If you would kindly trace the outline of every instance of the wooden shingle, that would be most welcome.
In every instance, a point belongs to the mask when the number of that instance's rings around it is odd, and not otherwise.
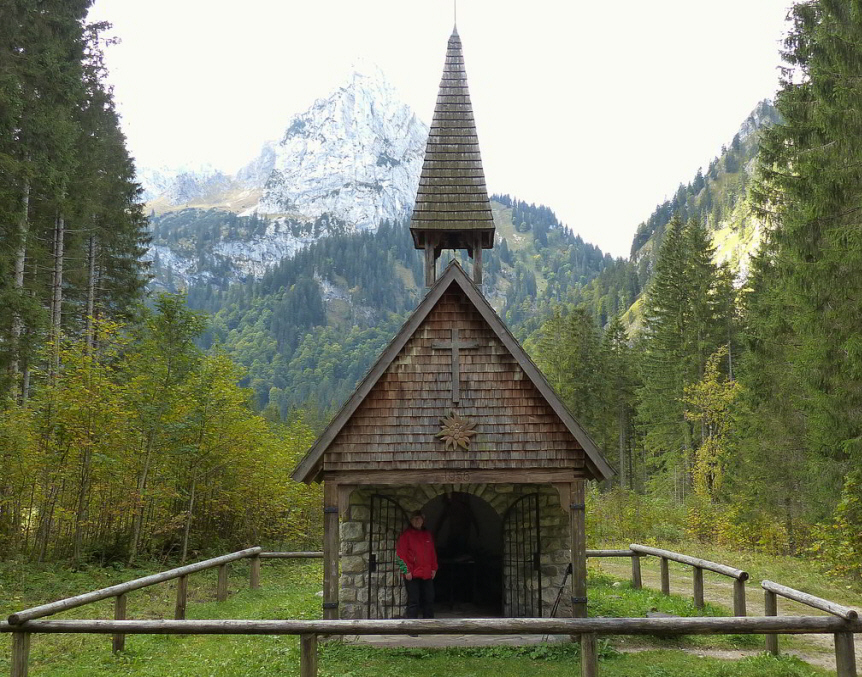
[[[428,241],[443,242],[448,247],[472,250],[478,241],[483,249],[492,248],[495,229],[486,187],[464,64],[461,41],[456,28],[449,39],[446,59],[426,149],[422,173],[411,221],[411,230],[416,248],[425,248]],[[428,240],[441,231],[448,234],[445,240]],[[467,203],[457,197],[467,194],[476,198]]]
[[[479,291],[456,262],[452,263],[401,329],[345,405],[294,472],[294,479],[310,482],[330,473],[436,470],[563,470],[580,471],[586,478],[605,479],[614,474],[597,447],[579,425]],[[440,419],[454,412],[476,424],[477,433],[468,449],[447,449],[437,436],[441,428]],[[459,398],[453,402],[455,371],[451,351],[440,346],[451,339],[456,328],[458,341],[471,346],[460,351],[457,373]]]

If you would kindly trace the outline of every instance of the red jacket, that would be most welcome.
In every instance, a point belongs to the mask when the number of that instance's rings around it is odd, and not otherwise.
[[[403,565],[401,571],[409,572],[414,578],[425,579],[431,579],[433,573],[437,571],[438,563],[433,538],[430,532],[424,529],[416,529],[411,526],[404,530],[397,540],[396,555]]]

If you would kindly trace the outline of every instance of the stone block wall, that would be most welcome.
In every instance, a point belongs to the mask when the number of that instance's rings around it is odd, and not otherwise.
[[[404,486],[368,486],[357,489],[352,493],[347,510],[342,515],[340,527],[341,543],[340,610],[341,618],[363,618],[367,617],[368,587],[369,525],[371,496],[378,493],[394,500],[408,513],[421,509],[431,500],[444,493],[461,492],[471,494],[487,502],[500,516],[521,496],[532,493],[539,493],[539,520],[541,532],[541,552],[543,616],[548,617],[559,592],[570,560],[570,534],[567,511],[561,506],[558,492],[552,486],[520,484],[437,484]],[[563,592],[556,617],[570,616],[571,578]]]

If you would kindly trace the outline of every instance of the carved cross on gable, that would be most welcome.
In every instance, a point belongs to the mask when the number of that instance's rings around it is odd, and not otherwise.
[[[473,349],[479,347],[478,343],[474,341],[463,341],[459,340],[459,330],[456,328],[451,328],[451,341],[436,342],[432,343],[432,349],[439,350],[451,350],[452,390],[452,401],[457,404],[460,399],[460,356],[459,351],[463,349]]]

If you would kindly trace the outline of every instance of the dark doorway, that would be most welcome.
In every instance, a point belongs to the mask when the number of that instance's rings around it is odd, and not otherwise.
[[[434,535],[440,568],[435,583],[436,608],[438,614],[477,617],[502,615],[502,560],[503,550],[501,517],[487,502],[473,495],[461,492],[451,492],[435,497],[424,506],[427,527]]]

